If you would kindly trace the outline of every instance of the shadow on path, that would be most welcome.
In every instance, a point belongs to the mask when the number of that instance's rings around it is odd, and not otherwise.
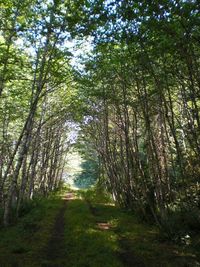
[[[45,261],[42,266],[43,267],[60,267],[64,266],[64,262],[62,266],[62,259],[65,259],[65,262],[67,256],[65,248],[64,236],[65,222],[65,213],[67,206],[67,202],[71,200],[75,199],[75,197],[74,193],[67,193],[63,198],[63,205],[59,211],[55,219],[55,223],[53,229],[52,234],[46,249],[45,250],[45,254],[46,256]]]

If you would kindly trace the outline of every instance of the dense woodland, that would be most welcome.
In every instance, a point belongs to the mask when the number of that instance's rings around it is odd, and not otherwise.
[[[81,129],[78,140],[80,149],[90,149],[88,153],[97,159],[99,176],[98,185],[105,188],[119,205],[135,212],[145,221],[155,223],[171,237],[186,234],[191,235],[200,230],[200,104],[200,3],[194,0],[147,1],[87,0],[67,1],[57,0],[42,1],[30,0],[21,1],[7,0],[0,4],[0,134],[0,202],[4,224],[8,225],[17,216],[24,202],[38,196],[46,196],[58,187],[61,180],[66,157],[70,144],[68,136],[71,121],[78,123]],[[73,55],[69,52],[67,41],[89,43],[91,51],[83,56],[76,65],[69,63]]]

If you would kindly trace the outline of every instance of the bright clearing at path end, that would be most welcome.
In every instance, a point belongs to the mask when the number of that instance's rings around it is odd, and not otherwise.
[[[71,151],[68,156],[67,159],[67,163],[65,168],[64,177],[63,177],[65,182],[73,189],[77,190],[81,188],[76,185],[78,184],[75,184],[75,180],[78,175],[82,173],[83,169],[82,166],[81,166],[84,161],[80,154],[79,153],[75,151]]]

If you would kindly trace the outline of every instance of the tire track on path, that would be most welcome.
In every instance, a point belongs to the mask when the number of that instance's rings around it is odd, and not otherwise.
[[[61,267],[66,266],[60,262],[64,259],[66,261],[67,257],[65,244],[64,240],[65,220],[65,212],[67,208],[67,205],[68,201],[75,199],[75,197],[74,193],[67,193],[63,199],[63,204],[56,217],[55,220],[54,226],[52,232],[49,242],[45,251],[45,258],[46,262],[41,266],[44,267]]]

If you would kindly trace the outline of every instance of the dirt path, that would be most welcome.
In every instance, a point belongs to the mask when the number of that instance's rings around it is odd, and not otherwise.
[[[124,267],[134,267],[132,266],[139,267],[145,267],[147,266],[143,263],[141,258],[135,256],[133,252],[130,248],[131,248],[131,244],[129,240],[124,238],[119,238],[119,244],[120,248],[119,257],[121,261],[122,262]]]
[[[137,257],[134,255],[132,250],[130,250],[131,246],[129,240],[124,238],[114,231],[117,229],[113,229],[112,225],[107,221],[100,221],[96,220],[97,226],[100,230],[107,231],[112,231],[118,236],[118,240],[120,251],[119,250],[117,254],[116,252],[116,258],[117,256],[124,267],[146,267],[142,260]],[[87,202],[88,206],[91,213],[94,217],[98,217],[98,212],[96,208],[88,201]]]
[[[189,263],[186,257],[176,259],[177,264],[170,261],[174,253],[171,248],[169,252],[166,251],[167,245],[158,243],[152,236],[152,229],[137,223],[137,221],[130,215],[112,205],[97,204],[83,199],[75,198],[74,193],[68,193],[63,199],[63,204],[56,216],[54,226],[46,249],[44,263],[42,267],[106,267],[147,267],[152,266],[156,267],[165,266],[190,266],[195,267],[199,265]]]
[[[1,231],[0,248],[0,266],[15,267],[121,267],[157,267],[166,266],[173,267],[177,266],[182,267],[200,267],[199,260],[199,253],[190,248],[178,246],[158,239],[158,233],[155,227],[138,222],[134,215],[108,203],[99,203],[90,198],[78,197],[80,194],[67,193],[62,199],[58,198],[49,199],[44,201],[29,214],[21,220],[17,226]],[[31,226],[37,226],[34,230]]]
[[[55,222],[51,236],[45,252],[46,256],[46,263],[44,263],[42,267],[62,267],[61,262],[62,259],[67,257],[66,253],[66,249],[64,243],[64,239],[65,219],[65,213],[67,206],[67,202],[73,199],[75,199],[75,195],[72,193],[67,193],[63,198],[63,205],[59,211],[55,219]]]

